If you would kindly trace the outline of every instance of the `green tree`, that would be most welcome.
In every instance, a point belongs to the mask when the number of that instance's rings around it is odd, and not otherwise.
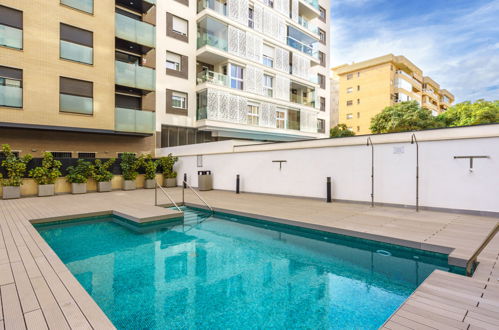
[[[445,112],[438,116],[438,120],[441,120],[447,126],[462,126],[483,124],[492,123],[499,123],[499,101],[487,101],[480,99],[473,103],[468,101],[457,104],[451,107]]]
[[[330,129],[330,136],[331,138],[344,137],[354,136],[356,134],[355,133],[347,128],[346,124],[338,124],[338,125]]]
[[[399,103],[393,106],[386,107],[382,112],[374,116],[371,120],[371,124],[370,129],[372,133],[386,133],[410,131],[421,130],[441,127],[445,126],[442,122],[436,119],[429,110],[420,107],[416,101],[408,101]]]

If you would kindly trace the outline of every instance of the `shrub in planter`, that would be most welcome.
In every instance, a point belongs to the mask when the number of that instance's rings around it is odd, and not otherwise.
[[[123,190],[132,190],[136,189],[135,180],[139,174],[137,170],[141,166],[142,162],[142,158],[139,158],[133,153],[126,152],[121,155],[121,162],[120,166],[121,168],[124,181]]]
[[[7,178],[5,178],[0,174],[1,183],[3,187],[3,199],[20,198],[20,187],[27,167],[27,163],[32,159],[32,156],[28,154],[20,158],[15,155],[8,144],[2,144],[2,150],[5,157],[1,164],[7,173]]]
[[[71,183],[72,189],[72,194],[79,194],[86,193],[87,189],[86,184],[91,174],[91,163],[82,159],[77,159],[77,166],[69,166],[67,169],[68,173],[66,178],[69,183]]]
[[[57,178],[61,176],[60,168],[63,164],[59,161],[54,159],[53,155],[49,152],[45,152],[43,156],[42,165],[33,169],[29,171],[29,176],[33,178],[38,185],[38,196],[51,196],[55,194],[55,186],[54,184]]]
[[[161,165],[162,171],[164,178],[166,187],[175,187],[176,185],[176,181],[177,173],[173,170],[175,162],[176,163],[178,159],[179,158],[174,156],[170,153],[167,157],[160,157],[159,161]]]
[[[116,159],[112,158],[104,162],[100,159],[96,159],[94,163],[90,166],[90,170],[91,176],[97,183],[97,190],[100,192],[107,192],[112,190],[112,186],[111,182],[113,175],[109,169],[114,163]]]
[[[157,160],[153,160],[151,155],[149,154],[143,158],[143,167],[145,171],[145,187],[146,189],[150,189],[155,188],[156,180],[156,173],[159,163]]]

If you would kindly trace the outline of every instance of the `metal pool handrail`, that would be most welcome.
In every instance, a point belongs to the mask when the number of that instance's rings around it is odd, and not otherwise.
[[[214,214],[214,210],[191,186],[184,180],[183,181],[182,190],[184,191],[185,188],[186,187],[188,187],[205,205],[209,208],[212,213],[212,215]],[[183,191],[182,196],[184,196],[184,193]]]
[[[488,235],[479,247],[474,253],[471,258],[467,261],[466,266],[466,275],[471,277],[472,269],[476,263],[477,259],[479,255],[488,244],[495,236],[499,231],[499,223],[496,223],[496,224],[490,235]]]
[[[155,206],[159,205],[158,204],[157,197],[157,188],[159,187],[162,192],[164,193],[177,209],[178,211],[182,212],[182,211],[179,207],[174,201],[168,193],[156,182],[155,183]]]

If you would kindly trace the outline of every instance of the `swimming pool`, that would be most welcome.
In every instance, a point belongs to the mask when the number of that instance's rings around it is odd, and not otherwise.
[[[36,225],[38,231],[118,329],[288,329],[295,328],[318,329],[353,328],[374,329],[379,327],[434,269],[458,272],[463,271],[448,266],[446,255],[427,252],[386,244],[219,213],[212,217],[199,209],[185,208],[185,223],[176,221],[137,227],[120,218],[105,217]]]

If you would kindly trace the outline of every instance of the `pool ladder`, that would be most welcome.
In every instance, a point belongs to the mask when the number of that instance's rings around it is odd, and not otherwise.
[[[185,193],[184,191],[186,187],[190,189],[205,205],[211,212],[211,216],[213,216],[215,212],[213,208],[207,203],[205,199],[204,199],[193,189],[191,185],[190,185],[184,180],[183,179],[182,192],[182,204],[185,205]]]
[[[178,211],[182,212],[182,211],[169,194],[156,182],[155,183],[155,206],[158,206],[158,195],[157,193],[158,189],[156,188],[160,188],[160,189],[163,193],[168,198]]]

